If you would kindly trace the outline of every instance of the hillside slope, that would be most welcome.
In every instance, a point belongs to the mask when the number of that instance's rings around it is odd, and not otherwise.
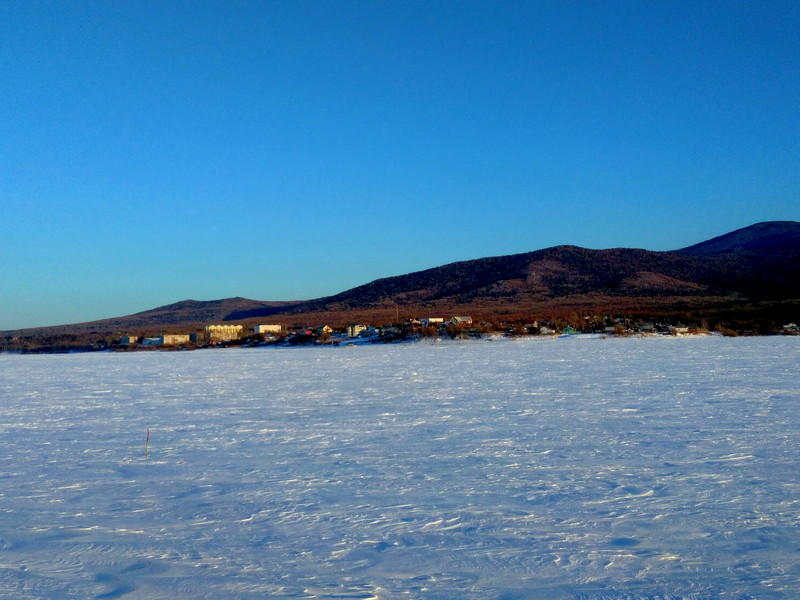
[[[757,224],[672,253],[623,248],[595,250],[571,246],[558,246],[528,253],[463,261],[408,274],[379,279],[332,296],[299,303],[290,307],[272,307],[234,312],[229,317],[234,320],[273,315],[377,309],[391,305],[404,307],[485,304],[529,304],[577,301],[584,304],[593,297],[606,303],[641,297],[652,303],[658,299],[691,298],[698,300],[733,298],[758,300],[800,298],[800,222],[775,222]]]
[[[57,335],[67,333],[91,331],[125,332],[142,330],[151,331],[165,330],[172,327],[193,326],[229,320],[231,314],[246,311],[268,310],[276,306],[285,309],[292,306],[293,302],[265,302],[236,297],[225,299],[207,301],[185,300],[151,309],[130,315],[88,322],[27,329],[5,332],[12,335],[21,332],[34,335]]]
[[[194,327],[211,322],[252,321],[267,318],[285,323],[345,322],[370,318],[375,320],[438,313],[468,312],[485,318],[530,316],[538,311],[570,307],[582,310],[635,311],[657,314],[687,306],[700,313],[733,303],[781,302],[800,299],[800,223],[789,221],[759,223],[673,252],[660,252],[623,248],[595,250],[565,245],[525,253],[457,262],[409,274],[382,278],[328,297],[296,302],[267,302],[238,298],[209,301],[187,300],[124,317],[81,324],[25,330],[30,333],[149,331],[180,327]]]
[[[745,252],[751,255],[764,254],[773,255],[777,253],[796,257],[800,248],[800,223],[792,221],[774,221],[755,224],[676,251],[676,253],[693,256],[707,256]]]
[[[705,279],[710,283],[735,289],[753,299],[800,298],[800,223],[789,221],[777,221],[756,224],[677,251],[680,255],[704,260],[707,271]]]

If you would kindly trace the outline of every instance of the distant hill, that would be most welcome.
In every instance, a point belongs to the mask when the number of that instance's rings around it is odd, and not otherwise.
[[[283,323],[328,323],[339,325],[353,321],[389,322],[400,317],[449,316],[462,313],[482,318],[527,318],[549,312],[571,310],[582,312],[601,311],[656,315],[681,312],[707,316],[732,307],[743,307],[756,312],[776,304],[795,311],[800,297],[800,223],[791,221],[759,223],[677,251],[663,252],[623,248],[596,250],[564,245],[525,253],[457,262],[417,272],[379,279],[328,297],[296,302],[267,302],[238,298],[202,302],[187,300],[129,316],[88,323],[27,331],[57,332],[76,331],[136,331],[196,327],[208,322],[237,321],[247,324],[265,319]]]
[[[168,328],[191,326],[201,326],[208,323],[216,323],[228,320],[232,313],[247,311],[268,310],[275,306],[285,309],[292,306],[292,302],[265,302],[236,297],[234,298],[206,301],[185,300],[130,315],[82,323],[28,329],[23,331],[36,334],[38,333],[59,334],[80,331],[110,331],[125,332],[142,330],[153,331]]]
[[[755,224],[686,248],[675,251],[680,254],[695,256],[708,256],[726,254],[746,253],[752,256],[760,254],[766,256],[778,253],[796,258],[800,247],[800,223],[792,221],[774,221]]]
[[[704,281],[742,293],[752,299],[777,299],[800,298],[800,223],[789,221],[777,221],[756,224],[677,251],[681,255],[701,260],[706,272],[702,274]]]
[[[294,304],[283,302],[262,302],[239,297],[228,299],[205,301],[186,300],[138,313],[124,318],[127,326],[143,326],[182,323],[206,323],[230,320],[230,315],[237,312],[247,311],[268,310],[276,307],[285,308]]]
[[[398,307],[445,310],[449,307],[485,314],[533,311],[560,306],[630,306],[645,304],[655,309],[683,302],[697,306],[705,301],[718,303],[733,299],[780,300],[800,298],[800,222],[771,222],[757,224],[699,244],[671,252],[657,252],[626,248],[594,250],[571,246],[558,246],[527,253],[463,261],[408,274],[380,279],[329,297],[298,303],[290,307],[269,307],[234,312],[228,318],[241,319],[283,314],[306,314],[383,309]]]

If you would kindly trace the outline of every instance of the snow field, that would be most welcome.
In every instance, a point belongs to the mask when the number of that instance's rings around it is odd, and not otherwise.
[[[599,339],[577,338],[399,344],[350,348],[244,349],[173,352],[0,357],[0,598],[475,598],[786,598],[800,593],[799,340],[795,338],[691,338]]]

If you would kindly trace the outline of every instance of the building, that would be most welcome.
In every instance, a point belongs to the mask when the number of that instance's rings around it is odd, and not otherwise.
[[[205,328],[205,337],[207,342],[212,342],[225,341],[239,338],[243,330],[243,325],[207,325]]]
[[[161,336],[161,345],[174,346],[190,343],[190,338],[189,334],[165,334]]]
[[[254,330],[253,330],[255,334],[260,334],[264,335],[271,334],[281,334],[281,325],[262,324],[260,325],[255,325]]]
[[[190,334],[162,334],[161,336],[155,337],[148,337],[142,338],[142,346],[177,346],[190,343],[191,339]]]
[[[422,326],[430,326],[434,325],[436,326],[440,325],[444,323],[444,319],[441,317],[430,317],[428,318],[424,318],[420,321]]]
[[[347,326],[347,337],[356,337],[363,331],[367,329],[366,325],[360,324],[351,324]]]
[[[125,345],[130,345],[138,343],[138,336],[134,336],[128,335],[126,336],[122,336],[120,340],[120,344]]]
[[[456,316],[451,319],[449,323],[453,325],[472,325],[473,321],[471,316]]]

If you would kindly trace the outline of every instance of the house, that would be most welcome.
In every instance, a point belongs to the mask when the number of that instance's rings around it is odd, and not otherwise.
[[[176,346],[189,343],[190,341],[190,334],[162,334],[161,336],[155,337],[149,337],[143,338],[141,342],[143,346]]]
[[[206,341],[210,342],[215,341],[225,341],[240,338],[243,330],[243,325],[207,325],[205,328],[205,333]]]
[[[429,326],[437,326],[443,324],[444,320],[442,317],[430,317],[428,318],[424,318],[420,320],[421,325],[426,327]]]
[[[138,336],[134,336],[129,335],[125,336],[122,336],[120,340],[120,344],[125,345],[129,345],[136,344],[138,341]]]
[[[454,316],[449,322],[450,324],[455,325],[472,325],[473,321],[471,316]]]
[[[273,333],[280,334],[281,332],[281,325],[277,324],[262,324],[260,325],[255,325],[253,330],[255,334],[260,334],[264,335]]]
[[[357,337],[361,332],[366,330],[368,328],[362,324],[351,324],[347,326],[347,337]]]
[[[190,343],[190,338],[189,334],[165,334],[160,337],[161,345],[171,346],[175,346]]]
[[[327,325],[324,325],[317,328],[317,334],[319,335],[323,335],[327,334],[329,335],[334,331],[331,327]]]

